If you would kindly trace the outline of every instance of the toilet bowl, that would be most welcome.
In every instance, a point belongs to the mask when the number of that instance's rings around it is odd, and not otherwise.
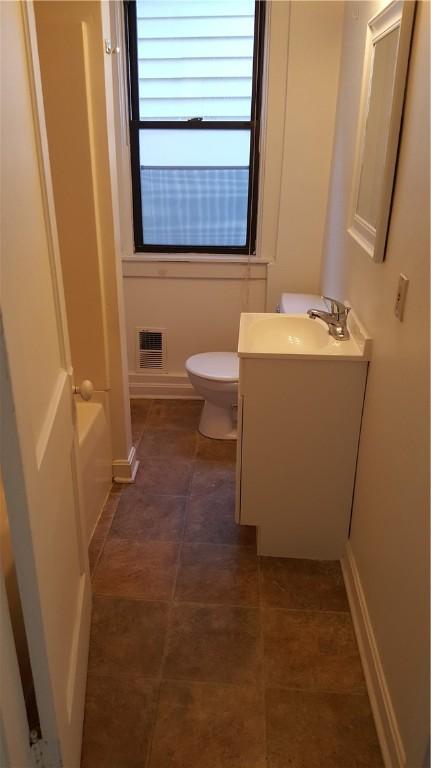
[[[205,436],[216,439],[237,439],[235,406],[237,405],[237,399],[239,372],[239,359],[236,353],[230,352],[209,352],[194,355],[188,358],[185,365],[190,380],[196,391],[205,401],[198,430]],[[304,294],[282,293],[277,310],[282,313],[305,314],[309,308],[321,309],[327,309],[322,297],[312,294]]]
[[[239,360],[237,354],[232,352],[209,352],[194,355],[187,359],[185,366],[190,380],[195,389],[205,400],[199,426],[200,433],[210,438],[229,440],[236,439],[237,435],[236,429],[235,408],[237,401],[239,370]]]

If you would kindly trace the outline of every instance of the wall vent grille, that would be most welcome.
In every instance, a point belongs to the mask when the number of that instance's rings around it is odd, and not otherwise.
[[[162,329],[137,328],[137,371],[148,370],[165,370],[165,353],[166,349],[165,340],[165,331]]]

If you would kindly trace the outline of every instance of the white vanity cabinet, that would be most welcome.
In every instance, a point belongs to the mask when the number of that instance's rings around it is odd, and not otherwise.
[[[242,354],[239,346],[240,361],[238,415],[237,485],[236,517],[238,523],[256,525],[258,532],[258,551],[260,555],[336,560],[341,557],[348,537],[360,430],[368,362],[360,355],[351,359],[304,356],[280,357],[262,354]]]

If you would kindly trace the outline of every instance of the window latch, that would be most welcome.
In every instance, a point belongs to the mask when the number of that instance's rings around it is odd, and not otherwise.
[[[105,39],[104,42],[105,52],[109,55],[116,54],[120,52],[120,50],[119,46],[114,46],[116,45],[112,44],[111,40]]]
[[[185,122],[201,122],[203,121],[203,117],[193,117],[189,119]]]

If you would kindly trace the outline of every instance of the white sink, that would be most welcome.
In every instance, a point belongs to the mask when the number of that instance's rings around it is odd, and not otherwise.
[[[370,340],[350,311],[348,324],[350,335],[350,340],[338,341],[329,335],[327,325],[319,319],[314,320],[303,314],[241,313],[238,353],[240,357],[308,358],[319,359],[334,357],[340,360],[368,360],[370,351]]]

